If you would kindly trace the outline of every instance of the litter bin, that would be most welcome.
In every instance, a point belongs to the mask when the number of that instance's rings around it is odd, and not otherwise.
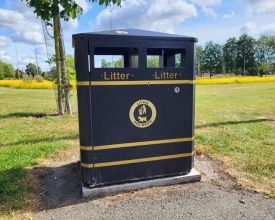
[[[132,29],[73,34],[73,42],[75,49],[75,60],[77,84],[78,107],[80,138],[81,164],[81,174],[83,184],[89,187],[97,187],[122,183],[182,175],[189,173],[193,165],[194,115],[194,95],[195,87],[194,50],[197,39],[192,37]]]

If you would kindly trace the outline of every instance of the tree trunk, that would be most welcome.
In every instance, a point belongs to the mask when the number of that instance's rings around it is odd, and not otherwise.
[[[60,19],[58,15],[58,22],[59,38],[59,47],[60,55],[61,71],[62,83],[64,92],[65,106],[65,113],[72,115],[72,108],[70,96],[70,86],[66,71],[65,55],[63,42],[62,38],[64,37],[61,34],[61,28]]]
[[[56,65],[57,83],[57,95],[58,101],[57,99],[58,107],[58,113],[62,115],[64,114],[63,101],[62,103],[63,96],[62,91],[61,76],[61,72],[60,55],[60,51],[59,40],[60,36],[59,25],[59,18],[58,16],[54,16],[53,20],[54,30],[54,34],[56,58]]]
[[[198,69],[197,70],[198,76],[201,76],[200,61],[200,58],[197,59],[197,63]]]

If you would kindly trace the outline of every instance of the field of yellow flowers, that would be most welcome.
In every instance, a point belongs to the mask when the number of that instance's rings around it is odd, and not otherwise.
[[[246,77],[231,77],[213,78],[197,78],[196,80],[196,84],[199,85],[209,85],[226,84],[232,84],[251,83],[262,83],[271,82],[275,82],[275,76],[271,76],[257,77],[248,76]]]
[[[0,86],[16,88],[29,89],[50,89],[54,88],[55,84],[54,82],[46,80],[39,81],[35,80],[0,80]],[[72,86],[75,87],[75,81],[71,82]]]
[[[265,76],[263,77],[233,77],[213,78],[200,78],[196,79],[196,84],[199,85],[212,85],[223,84],[254,83],[260,83],[275,82],[275,76]],[[53,82],[46,80],[41,81],[31,80],[0,80],[0,86],[17,88],[30,89],[51,89],[55,86],[54,82]],[[70,84],[75,88],[76,82],[71,80]]]
[[[32,89],[49,89],[53,88],[54,85],[53,82],[46,80],[41,81],[31,80],[0,80],[0,86],[9,87],[17,88]]]

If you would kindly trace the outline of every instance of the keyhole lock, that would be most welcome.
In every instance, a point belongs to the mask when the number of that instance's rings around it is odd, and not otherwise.
[[[174,90],[175,93],[179,93],[180,92],[180,88],[179,87],[175,87]]]

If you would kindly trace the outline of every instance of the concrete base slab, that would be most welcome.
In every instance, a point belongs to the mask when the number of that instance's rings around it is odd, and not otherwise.
[[[82,196],[85,197],[93,197],[122,192],[135,191],[133,190],[148,188],[153,187],[170,185],[186,183],[195,182],[197,182],[201,180],[201,175],[198,171],[193,168],[190,173],[186,175],[169,177],[156,179],[141,181],[137,182],[127,183],[95,188],[90,188],[83,186],[82,187]]]

